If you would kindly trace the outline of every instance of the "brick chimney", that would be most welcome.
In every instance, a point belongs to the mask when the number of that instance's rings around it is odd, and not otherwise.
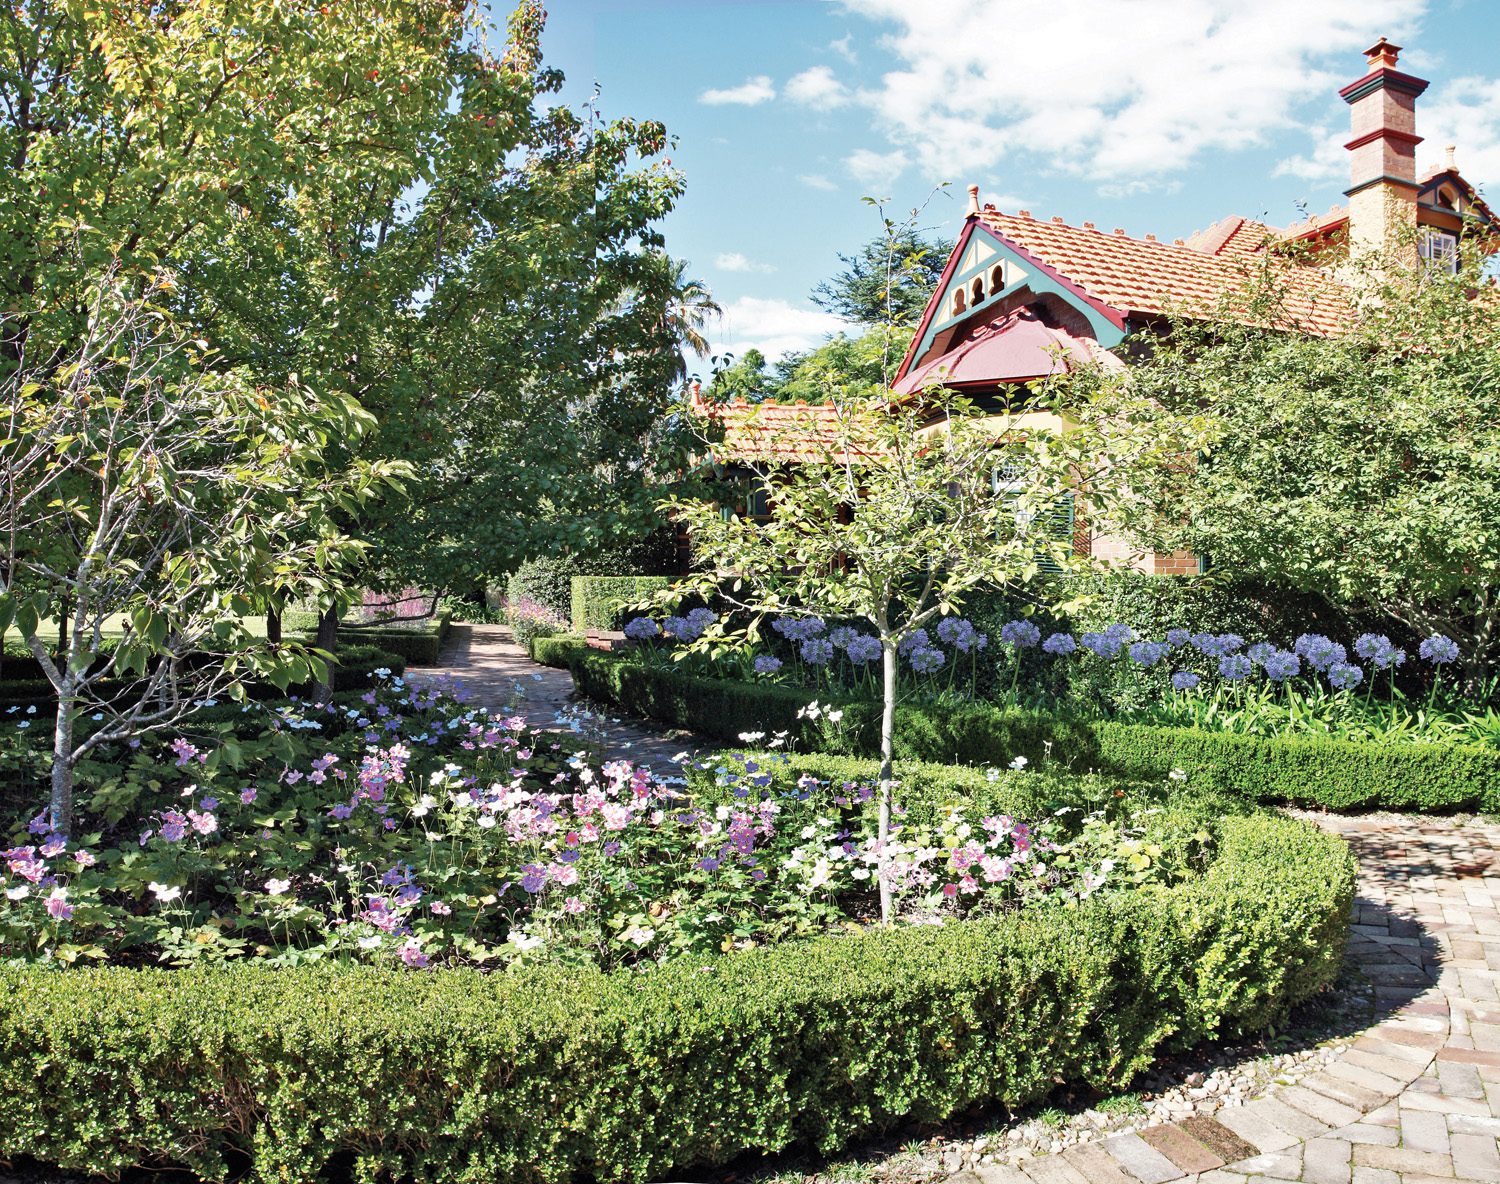
[[[1415,132],[1415,103],[1429,82],[1395,70],[1400,48],[1383,39],[1366,51],[1368,73],[1339,92],[1351,108],[1352,139],[1344,146],[1351,152],[1351,188],[1345,191],[1349,199],[1349,233],[1351,250],[1356,253],[1395,246],[1405,229],[1415,230],[1417,193],[1414,147],[1422,140]]]

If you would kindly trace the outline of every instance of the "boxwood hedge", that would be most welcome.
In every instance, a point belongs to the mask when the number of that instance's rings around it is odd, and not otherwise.
[[[637,1180],[793,1143],[832,1151],[854,1136],[908,1118],[931,1122],[986,1098],[1017,1104],[1047,1095],[1061,1079],[1117,1090],[1160,1052],[1189,1046],[1218,1031],[1263,1028],[1330,980],[1339,965],[1355,876],[1343,842],[1285,817],[1226,817],[1219,826],[1219,856],[1204,875],[1177,885],[1091,899],[1075,910],[1037,908],[988,922],[878,930],[674,963],[643,973],[603,974],[587,967],[533,967],[504,973],[395,971],[360,967],[0,970],[0,1080],[0,1158],[26,1154],[73,1169],[114,1174],[133,1164],[177,1161],[211,1180],[248,1166],[257,1180],[310,1184],[335,1157],[353,1157],[356,1176],[447,1182]]]
[[[1500,751],[1481,746],[1360,743],[1296,737],[1258,737],[1200,730],[1078,720],[1056,715],[1009,711],[983,703],[945,704],[939,711],[910,703],[897,708],[896,755],[903,759],[967,765],[1005,765],[1019,755],[1034,763],[1048,757],[1081,771],[1090,769],[1153,780],[1181,767],[1196,785],[1235,792],[1262,801],[1288,801],[1331,808],[1474,809],[1500,813]],[[797,718],[814,693],[777,684],[696,678],[591,651],[573,651],[569,664],[583,693],[635,713],[734,744],[742,733],[787,731],[800,747],[871,756],[879,749],[879,705],[867,702],[840,703],[845,717],[836,725]]]

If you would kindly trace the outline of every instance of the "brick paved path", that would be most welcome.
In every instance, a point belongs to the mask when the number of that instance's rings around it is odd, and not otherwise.
[[[532,662],[521,645],[516,644],[508,626],[461,624],[452,627],[443,655],[441,673],[461,681],[471,694],[471,703],[494,710],[512,710],[537,729],[561,730],[569,725],[559,717],[576,705],[569,701],[575,689],[571,673]],[[669,772],[670,757],[682,752],[711,751],[721,746],[690,733],[663,728],[646,721],[622,720],[596,709],[605,719],[605,754],[608,759],[623,758],[656,766],[658,773]],[[518,694],[524,697],[518,708],[509,707]],[[412,667],[412,673],[419,676],[423,669]]]
[[[1450,1184],[1456,1180],[1500,1181],[1500,995],[1500,868],[1496,850],[1500,828],[1399,819],[1321,817],[1320,824],[1347,837],[1362,869],[1348,953],[1374,985],[1386,1017],[1316,1074],[1238,1106],[1093,1142],[1013,1166],[984,1166],[949,1177],[951,1184],[1237,1184],[1298,1180],[1314,1184]]]

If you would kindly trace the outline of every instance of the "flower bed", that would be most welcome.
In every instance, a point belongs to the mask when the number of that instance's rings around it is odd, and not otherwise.
[[[1456,744],[1379,744],[1312,737],[1244,736],[1210,730],[1082,720],[967,701],[935,704],[908,702],[897,707],[896,752],[904,759],[977,766],[1004,765],[1019,755],[1035,763],[1049,757],[1072,767],[1154,779],[1180,768],[1197,784],[1267,801],[1289,801],[1332,808],[1473,809],[1500,812],[1500,753],[1493,748]],[[878,751],[878,703],[840,700],[841,720],[808,717],[813,691],[772,683],[694,677],[595,651],[571,650],[570,667],[582,693],[633,713],[733,743],[743,733],[785,734],[787,746],[866,756]]]
[[[1338,968],[1355,875],[1344,844],[1287,818],[1225,817],[1212,865],[1179,883],[959,924],[874,929],[790,945],[675,960],[645,973],[604,973],[590,964],[525,966],[500,976],[462,970],[417,974],[360,966],[198,968],[189,971],[0,969],[9,1004],[0,1017],[0,1076],[29,1086],[0,1092],[0,1156],[30,1155],[74,1169],[111,1173],[142,1162],[180,1161],[210,1180],[224,1178],[227,1155],[248,1157],[258,1178],[311,1183],[336,1155],[353,1155],[356,1175],[450,1181],[562,1181],[579,1172],[604,1180],[640,1179],[798,1142],[826,1150],[907,1117],[931,1122],[986,1098],[1017,1104],[1046,1095],[1063,1078],[1116,1091],[1162,1050],[1190,1046],[1217,1030],[1258,1030],[1328,982]]]

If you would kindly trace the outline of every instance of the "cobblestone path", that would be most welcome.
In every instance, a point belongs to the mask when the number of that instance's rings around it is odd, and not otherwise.
[[[1235,1184],[1301,1180],[1313,1184],[1431,1184],[1500,1180],[1500,1000],[1500,855],[1500,827],[1427,825],[1421,819],[1321,817],[1318,824],[1346,837],[1362,868],[1348,954],[1373,984],[1385,1017],[1313,1075],[1236,1106],[1079,1145],[1014,1165],[984,1165],[949,1176],[951,1184]]]

